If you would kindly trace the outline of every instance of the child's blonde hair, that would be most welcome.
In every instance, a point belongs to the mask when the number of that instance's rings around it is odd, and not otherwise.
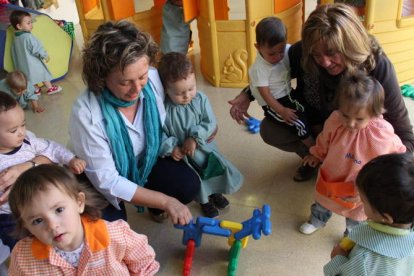
[[[16,226],[15,233],[17,237],[24,237],[30,234],[24,227],[24,223],[20,212],[27,206],[34,203],[33,200],[38,194],[47,190],[52,186],[67,194],[76,201],[80,192],[85,193],[85,208],[82,215],[86,215],[90,220],[98,220],[101,216],[101,209],[107,206],[107,201],[103,199],[101,195],[93,188],[83,183],[78,182],[75,176],[67,168],[52,164],[43,164],[28,170],[19,176],[12,188],[9,197],[9,204],[13,215],[16,221]]]
[[[9,87],[14,91],[20,91],[26,89],[27,89],[27,79],[25,75],[22,71],[17,70],[7,74],[6,78],[6,82]]]
[[[384,91],[382,85],[377,80],[372,77],[367,75],[365,72],[360,71],[353,74],[346,74],[342,79],[338,87],[336,94],[336,100],[337,108],[344,108],[355,107],[366,108],[370,117],[378,117],[385,112],[384,105]]]

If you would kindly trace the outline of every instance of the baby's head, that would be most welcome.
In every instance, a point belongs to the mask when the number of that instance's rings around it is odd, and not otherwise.
[[[349,74],[345,75],[338,86],[336,94],[336,102],[338,109],[342,115],[343,123],[346,126],[353,129],[361,129],[366,127],[371,119],[379,117],[385,112],[384,105],[384,91],[382,85],[377,80],[363,72],[359,71],[354,74]]]
[[[367,217],[379,223],[392,224],[407,224],[411,225],[414,221],[414,156],[410,153],[404,153],[400,154],[389,154],[380,156],[370,161],[362,168],[357,177],[356,182],[359,191],[364,204],[364,207]]]
[[[27,88],[27,79],[24,73],[18,70],[12,72],[7,74],[6,78],[6,82],[7,84],[10,88],[12,92],[18,96],[20,96],[26,92]]]
[[[164,55],[161,59],[158,66],[158,71],[165,90],[172,102],[183,105],[190,103],[196,94],[196,82],[194,70],[193,66],[191,62],[185,54],[175,52],[171,52]]]
[[[22,31],[31,32],[33,28],[31,15],[27,12],[22,10],[14,10],[10,15],[9,19],[11,24],[15,30]]]
[[[90,187],[78,182],[75,176],[69,170],[57,165],[50,164],[46,165],[40,165],[26,171],[18,178],[13,186],[9,195],[9,202],[12,213],[16,221],[16,235],[22,237],[32,234],[45,244],[51,245],[67,251],[76,249],[83,240],[83,228],[81,222],[81,215],[85,215],[92,220],[97,220],[100,216],[100,210],[103,206],[102,200],[97,193],[93,191]]]
[[[256,27],[256,42],[255,46],[265,61],[271,64],[276,64],[282,60],[284,56],[285,52],[287,37],[287,31],[285,26],[281,20],[276,17],[266,17],[259,22]]]
[[[5,92],[0,91],[0,153],[7,153],[22,145],[24,139],[26,135],[25,118],[24,111],[13,97]]]

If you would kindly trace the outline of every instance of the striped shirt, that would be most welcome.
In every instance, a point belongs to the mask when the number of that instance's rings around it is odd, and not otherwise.
[[[77,268],[67,262],[50,246],[42,243],[34,237],[27,237],[17,243],[12,252],[9,273],[10,276],[17,275],[54,275],[52,276],[63,275],[67,276],[76,275],[146,275],[155,275],[159,268],[159,264],[155,259],[155,253],[151,246],[148,245],[147,237],[134,232],[125,221],[121,220],[113,222],[107,222],[103,220],[92,222],[83,216],[82,221],[84,227],[85,239],[85,245],[80,257],[79,263]]]
[[[363,276],[367,275],[384,276],[407,276],[414,275],[414,234],[413,229],[400,229],[372,222],[368,222],[355,227],[349,234],[349,238],[357,244],[351,251],[348,256],[336,255],[324,268],[324,275],[342,275]]]

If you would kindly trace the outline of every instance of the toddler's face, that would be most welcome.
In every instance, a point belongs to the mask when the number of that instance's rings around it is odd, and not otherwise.
[[[19,105],[15,105],[17,106],[5,112],[0,112],[0,153],[7,153],[18,147],[22,144],[24,139],[26,135],[26,131],[24,111],[22,109]]]
[[[365,128],[368,124],[372,117],[369,113],[366,107],[350,106],[351,107],[345,106],[340,106],[339,110],[341,114],[341,118],[343,126],[348,127],[348,128],[357,130]]]
[[[277,44],[274,46],[270,47],[269,48],[267,44],[263,45],[259,45],[257,44],[255,45],[257,49],[263,58],[265,60],[269,63],[274,65],[275,64],[279,63],[283,58],[285,53],[286,43],[287,42],[282,42]]]
[[[176,104],[185,105],[191,102],[191,100],[195,97],[196,93],[196,84],[195,75],[196,74],[192,73],[188,75],[186,79],[178,80],[180,81],[172,82],[168,83],[168,85],[166,91],[171,100]]]
[[[33,28],[32,22],[32,18],[29,16],[24,16],[20,24],[17,24],[17,28],[21,31],[31,32]]]
[[[79,193],[77,200],[69,195],[69,194],[53,185],[48,185],[48,189],[39,192],[30,202],[25,204],[21,211],[21,217],[25,228],[38,239],[45,244],[53,246],[65,251],[72,251],[78,248],[81,244],[84,238],[83,228],[80,215],[83,211],[85,202],[85,194]]]
[[[28,89],[12,89],[12,91],[15,95],[20,96],[24,94],[27,90]]]

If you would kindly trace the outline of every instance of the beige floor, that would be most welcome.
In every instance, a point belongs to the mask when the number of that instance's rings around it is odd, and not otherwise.
[[[297,229],[302,222],[307,219],[312,198],[314,182],[294,183],[291,178],[300,161],[298,157],[293,154],[286,153],[264,144],[258,134],[251,134],[242,126],[238,125],[230,118],[228,101],[239,93],[239,89],[215,88],[205,81],[202,76],[197,73],[198,89],[205,92],[209,97],[218,120],[219,130],[216,140],[222,153],[238,167],[245,176],[244,186],[236,194],[229,196],[231,207],[220,215],[220,219],[241,222],[250,218],[255,208],[261,208],[263,204],[270,204],[272,212],[272,235],[263,237],[259,240],[250,240],[247,248],[243,249],[240,256],[237,275],[321,275],[323,265],[328,261],[332,246],[340,239],[345,226],[343,218],[335,216],[324,229],[310,236],[301,235]],[[57,83],[65,88],[62,94],[50,96],[42,95],[40,102],[46,109],[44,113],[34,114],[30,111],[26,111],[28,129],[34,131],[38,136],[52,139],[64,144],[68,141],[67,126],[72,103],[85,87],[81,78],[80,49],[83,43],[78,27],[69,72],[65,79]],[[140,214],[128,207],[129,222],[134,230],[147,235],[150,243],[157,253],[157,259],[161,264],[159,275],[181,275],[185,246],[181,243],[182,231],[174,228],[171,223],[158,224],[152,221],[146,213]],[[229,249],[226,238],[204,235],[201,246],[197,248],[193,262],[192,275],[226,275]],[[406,98],[406,103],[411,113],[411,120],[414,121],[414,101]],[[251,114],[261,119],[262,113],[257,105],[253,104],[251,110]],[[200,215],[200,210],[194,202],[190,207],[194,216]],[[197,65],[199,60],[199,53],[196,48],[191,54]]]

